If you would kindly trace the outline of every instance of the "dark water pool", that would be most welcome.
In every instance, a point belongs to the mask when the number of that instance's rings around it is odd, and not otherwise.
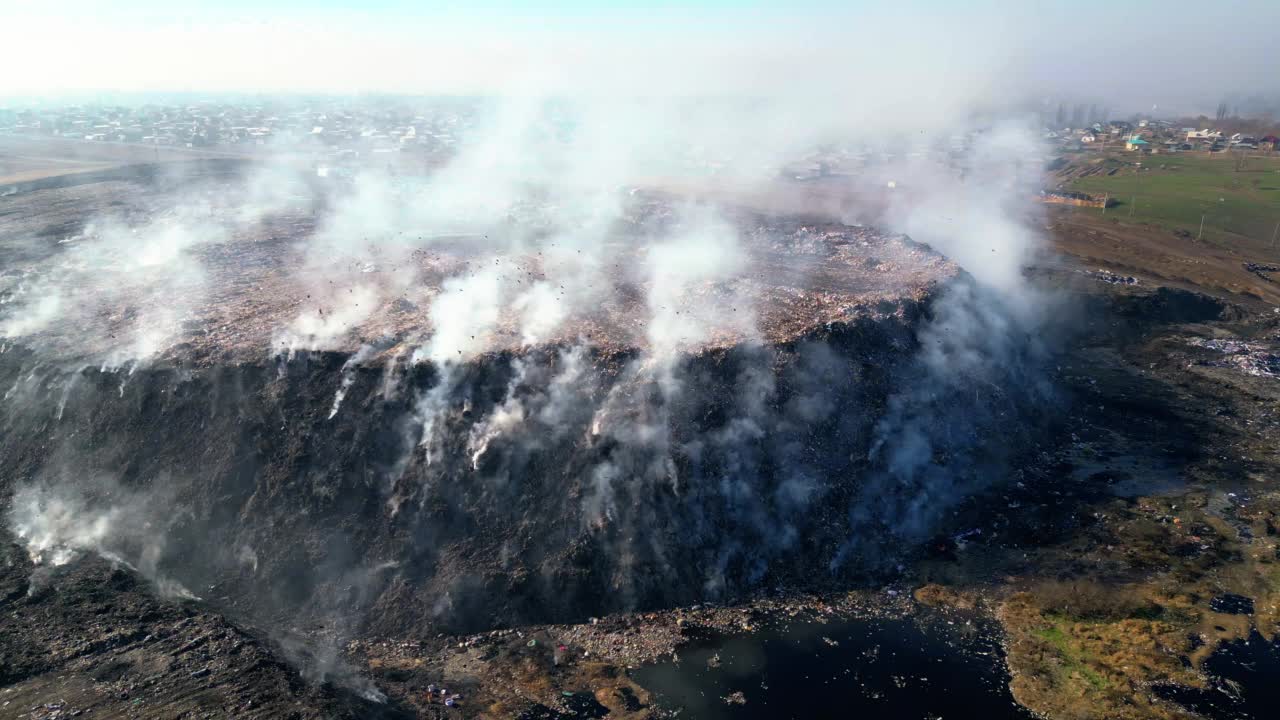
[[[1209,688],[1204,689],[1170,686],[1156,688],[1157,693],[1207,717],[1228,720],[1269,720],[1280,716],[1280,641],[1266,639],[1254,630],[1248,639],[1225,643],[1204,662],[1203,669],[1210,678]]]
[[[644,667],[634,673],[635,680],[655,694],[659,706],[681,718],[751,720],[838,718],[951,718],[1024,719],[1034,717],[1012,700],[1000,647],[989,628],[964,621],[932,621],[921,624],[909,619],[877,619],[834,622],[798,621],[746,635],[711,637],[683,649],[679,661]]]

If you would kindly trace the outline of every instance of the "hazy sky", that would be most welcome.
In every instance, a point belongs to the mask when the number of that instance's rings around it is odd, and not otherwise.
[[[1272,0],[1125,2],[1074,0],[1067,2],[831,2],[820,0],[733,2],[726,0],[592,2],[588,0],[443,2],[316,0],[0,0],[0,95],[37,95],[89,90],[219,92],[223,91],[520,93],[548,91],[649,93],[856,93],[860,83],[896,87],[901,94],[943,93],[973,97],[1077,95],[1132,108],[1212,104],[1229,92],[1280,93],[1279,2]]]

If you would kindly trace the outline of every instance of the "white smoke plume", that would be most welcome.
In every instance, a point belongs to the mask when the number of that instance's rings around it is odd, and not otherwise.
[[[187,599],[199,599],[178,581],[162,572],[159,562],[166,548],[167,529],[169,502],[148,494],[128,491],[107,479],[95,484],[95,498],[72,485],[27,485],[16,490],[8,515],[8,524],[20,542],[25,546],[34,565],[55,568],[70,563],[87,552],[124,565],[150,579],[163,596]]]
[[[535,345],[555,331],[569,315],[570,310],[567,303],[550,282],[539,281],[518,296],[513,303],[513,309],[518,313],[523,331],[522,340],[525,345]]]
[[[439,366],[439,373],[434,386],[419,395],[414,406],[411,426],[418,429],[418,440],[414,445],[421,448],[425,462],[429,467],[439,453],[438,447],[439,437],[446,414],[454,403],[453,395],[458,389],[457,380],[460,376],[459,366],[452,362]],[[397,465],[399,470],[392,479],[392,483],[398,480],[400,474],[412,458],[405,457]]]
[[[70,239],[55,260],[3,275],[0,335],[29,344],[51,330],[106,316],[112,332],[82,353],[113,367],[160,356],[179,343],[248,335],[253,327],[211,327],[196,315],[221,303],[227,289],[210,282],[255,243],[274,241],[241,295],[263,305],[264,351],[282,356],[270,390],[243,401],[311,388],[289,373],[306,350],[351,354],[321,388],[310,439],[288,406],[244,418],[267,446],[276,427],[298,444],[270,476],[273,491],[300,503],[289,531],[309,540],[352,518],[334,509],[370,505],[326,492],[372,492],[386,518],[360,515],[361,540],[402,551],[414,561],[362,571],[362,559],[314,570],[318,586],[358,588],[342,627],[355,629],[365,608],[419,595],[430,598],[424,621],[443,622],[472,608],[469,585],[446,576],[451,528],[512,522],[500,565],[555,581],[564,546],[587,547],[588,582],[620,604],[669,601],[686,586],[720,600],[832,552],[815,544],[842,529],[829,494],[847,502],[848,532],[836,571],[879,552],[905,552],[960,499],[1003,476],[1000,458],[983,454],[980,432],[1006,423],[1041,386],[1035,344],[1041,304],[1020,277],[1038,245],[1024,202],[1040,167],[1035,134],[996,93],[1008,59],[955,28],[886,23],[902,43],[833,41],[795,63],[780,46],[711,48],[671,60],[632,48],[592,52],[562,66],[542,63],[496,99],[476,103],[474,126],[458,129],[451,155],[417,172],[384,171],[369,160],[347,181],[316,192],[294,167],[267,154],[242,189],[212,198],[179,194],[165,199],[179,208],[142,222],[105,217]],[[757,268],[752,253],[771,239],[743,232],[743,206],[884,224],[955,259],[970,276],[935,298],[914,337],[821,327],[793,347],[767,347],[753,289],[784,276],[805,279],[822,260],[801,256]],[[78,553],[112,554],[147,572],[147,543],[163,548],[162,502],[142,495],[87,496],[70,484],[20,492],[9,522],[35,557],[66,560]],[[284,551],[262,537],[229,562],[267,587]],[[849,160],[851,177],[825,198],[793,175],[834,155]],[[537,515],[523,505],[525,487],[557,494]],[[247,503],[228,514],[239,522],[262,522],[261,507]],[[218,481],[260,480],[248,461]],[[358,412],[395,419],[365,435]],[[380,389],[370,389],[364,369],[385,360]],[[402,596],[378,596],[382,576],[395,577]],[[929,150],[954,136],[966,139],[954,154]],[[40,384],[16,378],[14,397]],[[338,439],[351,464],[329,457]],[[955,36],[972,52],[947,53]],[[821,250],[821,234],[797,233]],[[893,389],[884,403],[873,382]]]
[[[356,369],[374,353],[374,347],[366,344],[361,346],[359,350],[344,362],[340,372],[341,378],[339,387],[335,394],[331,410],[327,419],[333,419],[337,414],[346,395],[354,381]]]
[[[573,411],[581,412],[585,399],[590,397],[591,391],[588,362],[588,346],[581,343],[559,353],[559,370],[547,384],[546,402],[538,411],[537,416],[540,423],[549,429],[553,437],[557,437],[575,425],[571,420]]]
[[[305,310],[285,329],[277,337],[274,344],[277,352],[292,352],[300,349],[313,350],[328,350],[340,347],[342,342],[349,340],[352,331],[377,310],[379,296],[375,288],[368,286],[358,286],[345,293],[335,290],[317,298],[318,306],[315,310]]]
[[[526,380],[528,372],[528,362],[518,359],[514,363],[514,375],[508,386],[506,397],[496,408],[479,422],[471,427],[467,444],[467,451],[470,455],[470,462],[473,470],[478,470],[480,461],[489,447],[490,443],[503,434],[522,425],[525,420],[524,404],[516,397],[516,392]]]
[[[438,365],[468,361],[488,346],[488,335],[499,319],[503,301],[502,271],[498,266],[502,258],[496,258],[491,262],[487,262],[472,275],[452,278],[444,283],[429,312],[432,328],[432,334],[427,345],[414,353],[413,360],[417,362],[428,360]]]
[[[204,246],[226,241],[225,229],[205,222],[200,206],[183,206],[171,210],[142,225],[132,227],[116,218],[106,217],[63,240],[65,248],[56,263],[41,263],[32,268],[7,298],[0,322],[0,335],[39,345],[41,331],[56,329],[68,334],[71,327],[90,331],[75,335],[80,344],[60,349],[66,354],[84,353],[110,367],[151,358],[182,338],[181,323],[196,306],[204,290],[205,275],[194,255]],[[99,335],[88,329],[106,327]]]
[[[687,219],[688,223],[669,238],[657,242],[650,247],[646,258],[648,278],[648,312],[647,333],[650,350],[657,359],[668,360],[678,349],[697,346],[711,339],[712,332],[754,328],[750,304],[745,298],[715,292],[719,283],[737,277],[747,264],[735,229],[727,223],[704,212],[702,216]]]
[[[1024,271],[1042,249],[1035,208],[1026,202],[1038,182],[1042,159],[1025,126],[1002,125],[978,137],[954,174],[916,165],[902,171],[927,189],[928,203],[905,202],[889,211],[889,223],[953,256],[972,276],[975,282],[952,284],[935,303],[931,317],[917,331],[918,351],[900,391],[888,399],[887,412],[876,423],[869,454],[874,466],[849,510],[855,532],[832,565],[839,566],[851,553],[874,554],[882,552],[877,540],[885,532],[896,538],[917,541],[936,529],[938,523],[958,502],[1008,477],[1011,456],[1020,445],[1015,436],[1027,432],[1057,405],[1044,369],[1052,344],[1051,300],[1029,284]],[[1019,417],[1015,430],[997,443],[982,438],[987,429],[1006,424]]]

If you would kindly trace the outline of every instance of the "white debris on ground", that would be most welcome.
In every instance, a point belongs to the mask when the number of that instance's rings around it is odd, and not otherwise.
[[[1187,341],[1191,345],[1214,351],[1221,354],[1223,358],[1199,363],[1203,365],[1234,368],[1247,374],[1258,377],[1280,377],[1280,354],[1272,347],[1261,343],[1232,339],[1220,339],[1192,338]]]
[[[1084,270],[1078,271],[1083,274],[1101,282],[1114,285],[1136,285],[1140,284],[1140,280],[1132,276],[1123,276],[1100,268],[1094,271]]]

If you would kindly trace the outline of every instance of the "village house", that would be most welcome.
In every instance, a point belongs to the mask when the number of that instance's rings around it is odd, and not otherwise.
[[[1145,140],[1141,137],[1135,135],[1128,138],[1125,145],[1126,150],[1138,152],[1146,151],[1150,151],[1150,143]]]
[[[1132,130],[1132,126],[1128,123],[1123,121],[1111,121],[1109,124],[1109,131],[1111,135],[1116,136],[1128,133]]]
[[[1222,132],[1217,130],[1202,129],[1200,130],[1194,130],[1187,132],[1186,137],[1188,141],[1201,140],[1216,141],[1222,138]]]

